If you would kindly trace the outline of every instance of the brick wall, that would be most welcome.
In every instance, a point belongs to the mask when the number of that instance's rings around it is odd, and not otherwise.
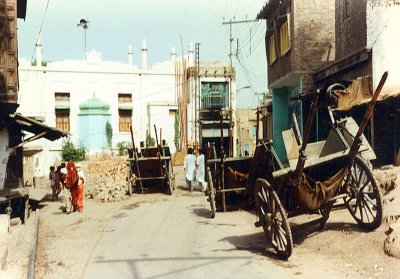
[[[335,59],[335,4],[335,0],[316,0],[294,0],[293,3],[293,30],[294,46],[295,58],[294,67],[296,71],[308,72],[312,72],[326,63]]]
[[[291,73],[310,73],[314,71],[318,68],[335,59],[335,0],[292,0],[290,6],[290,24],[291,48],[289,52],[282,56],[278,57],[277,61],[268,67],[268,72],[269,84]],[[283,16],[287,10],[280,8],[275,16]],[[273,19],[267,19],[268,24],[267,29],[273,28]]]
[[[350,53],[358,51],[366,47],[367,41],[366,11],[366,6],[367,0],[337,0],[336,3],[336,51],[336,59],[338,60],[346,56]]]

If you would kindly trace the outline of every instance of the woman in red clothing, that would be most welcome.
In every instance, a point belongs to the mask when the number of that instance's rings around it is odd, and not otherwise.
[[[83,172],[82,167],[80,163],[77,163],[76,165],[76,169],[78,173],[79,178],[77,187],[75,190],[73,201],[74,210],[78,210],[76,211],[81,212],[83,211],[84,197],[84,189],[85,177]]]

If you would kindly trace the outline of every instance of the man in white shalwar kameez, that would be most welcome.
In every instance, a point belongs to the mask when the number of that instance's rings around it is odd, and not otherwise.
[[[203,192],[205,191],[207,187],[207,183],[205,180],[205,158],[203,153],[202,155],[201,149],[198,149],[198,155],[196,161],[196,178],[201,187],[201,191]]]
[[[192,148],[188,148],[188,154],[185,156],[184,161],[184,173],[186,180],[186,182],[190,192],[192,192],[193,191],[196,173],[196,158],[193,154],[193,150]]]

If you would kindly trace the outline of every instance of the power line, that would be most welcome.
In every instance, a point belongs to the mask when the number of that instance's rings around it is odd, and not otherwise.
[[[31,64],[33,60],[33,58],[37,48],[38,42],[40,38],[41,33],[44,22],[47,12],[50,0],[47,0],[47,2],[44,13],[42,19],[41,23],[36,40],[34,46],[34,47],[31,58]],[[22,94],[19,94],[18,101],[19,103],[22,96]],[[29,73],[30,72],[27,72],[27,76]]]
[[[42,29],[44,22],[47,12],[49,4],[49,1],[51,0],[48,0],[46,6],[42,19],[40,27],[38,33],[35,43],[34,49],[31,57],[31,62],[32,62],[34,54],[36,50],[38,41],[40,37]]]

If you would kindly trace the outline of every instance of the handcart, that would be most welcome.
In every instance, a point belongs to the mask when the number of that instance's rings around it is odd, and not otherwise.
[[[285,131],[286,135],[285,145],[289,163],[287,167],[282,164],[275,152],[272,143],[267,140],[260,140],[257,146],[250,165],[245,190],[245,194],[252,196],[258,218],[255,225],[263,227],[266,237],[280,257],[287,258],[291,256],[293,248],[293,240],[288,218],[308,213],[318,213],[323,216],[314,222],[318,224],[323,228],[329,217],[330,212],[333,206],[343,206],[347,208],[352,216],[361,228],[368,230],[373,230],[379,227],[382,221],[382,201],[378,186],[366,161],[361,156],[366,152],[370,151],[370,147],[363,134],[388,74],[385,72],[368,106],[359,128],[352,118],[337,120],[333,117],[332,109],[328,107],[332,123],[330,132],[326,140],[313,143],[309,143],[309,136],[318,101],[321,95],[319,91],[312,93],[312,103],[310,108],[302,142],[298,145],[292,130]],[[302,95],[292,99],[301,100],[306,96]]]
[[[172,195],[173,191],[175,188],[175,177],[173,171],[172,160],[170,150],[165,141],[161,139],[161,131],[160,134],[160,143],[158,140],[156,126],[154,126],[156,135],[156,146],[150,147],[141,147],[139,152],[135,145],[132,128],[130,128],[132,140],[132,148],[128,150],[129,158],[127,159],[128,171],[127,177],[128,187],[128,194],[136,193],[155,192],[160,191]]]
[[[215,218],[216,210],[224,212],[233,207],[238,206],[236,202],[246,189],[247,179],[247,173],[249,172],[252,159],[250,156],[236,157],[224,157],[222,150],[220,158],[217,158],[215,146],[214,144],[208,144],[205,152],[207,160],[206,176],[208,185],[206,193],[211,208],[211,212],[210,214],[211,218]],[[233,201],[228,202],[230,196]]]

